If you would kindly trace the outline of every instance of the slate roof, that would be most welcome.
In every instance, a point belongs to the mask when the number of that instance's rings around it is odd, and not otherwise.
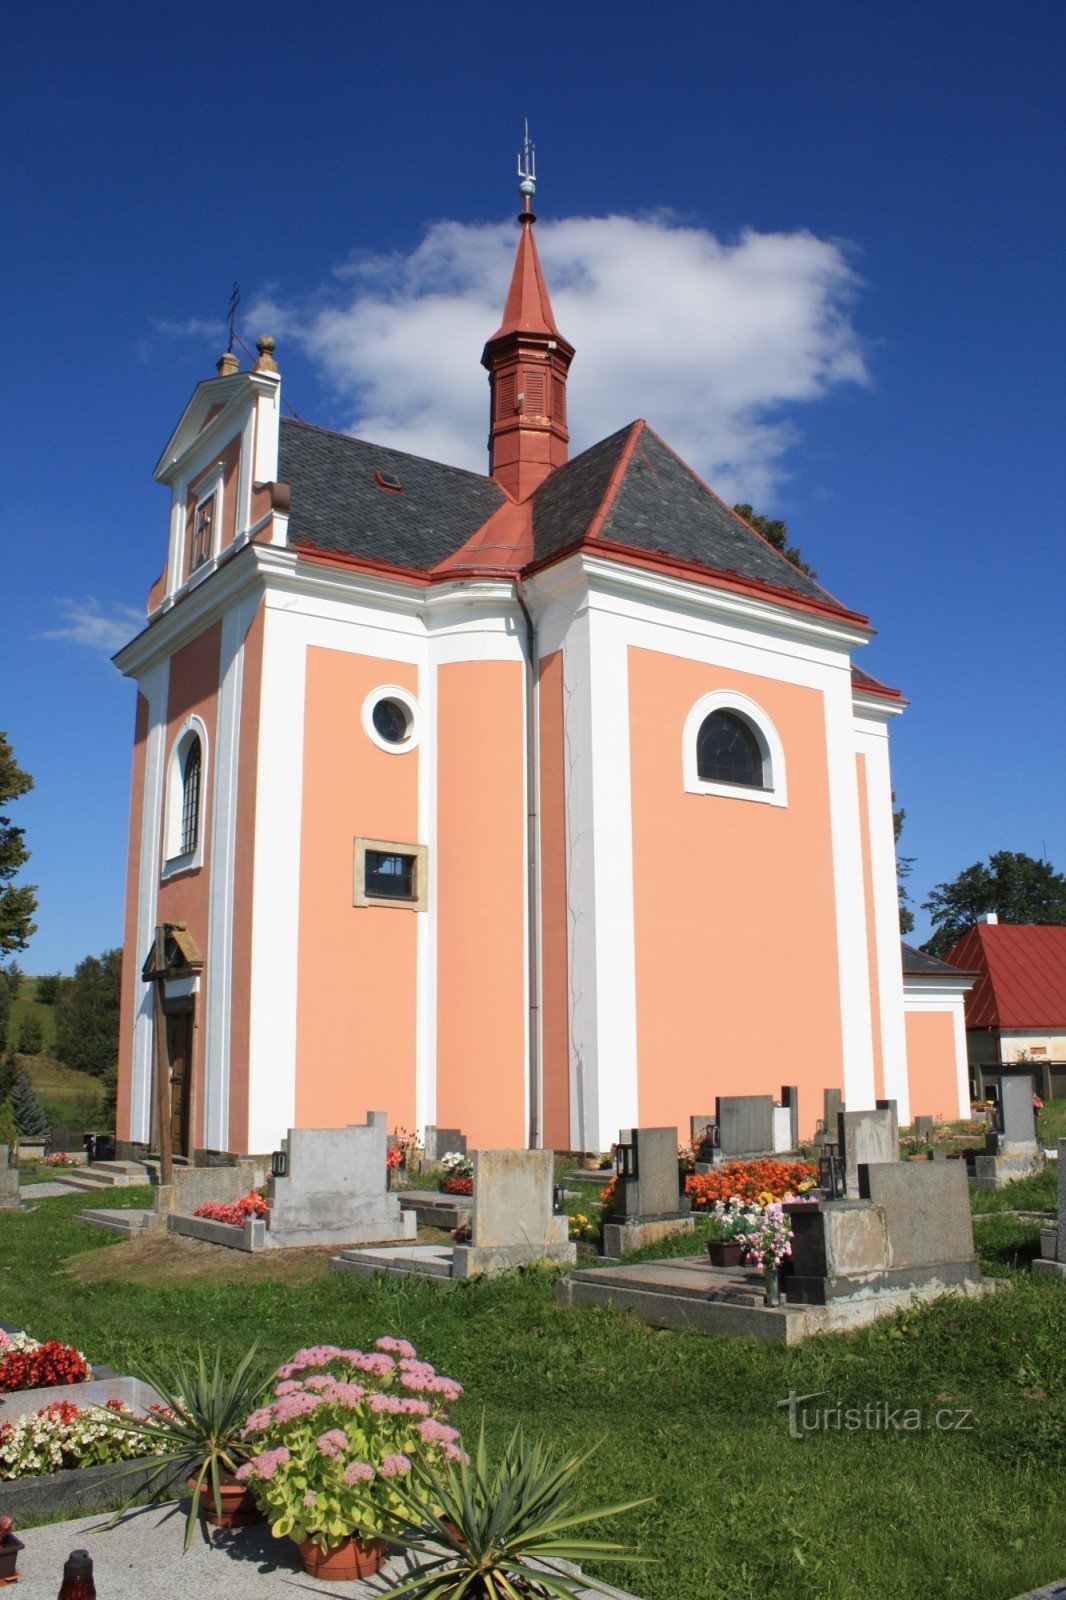
[[[278,477],[292,488],[289,542],[420,571],[427,570],[462,545],[507,498],[491,478],[289,419],[281,419]],[[377,470],[396,475],[403,486],[403,494],[380,488],[374,479]]]
[[[606,438],[552,473],[530,499],[534,566],[585,543],[624,547],[737,577],[841,610],[841,604],[779,553],[725,504],[646,424],[638,420]],[[508,499],[491,478],[284,418],[281,423],[278,478],[291,486],[290,543],[425,573],[459,550]],[[381,489],[374,480],[377,470],[394,474],[404,486],[403,494]],[[524,561],[514,550],[512,567]]]
[[[934,957],[921,950],[914,947],[901,940],[902,970],[905,977],[936,977],[957,979],[961,976],[972,976],[975,974],[962,972],[959,967]]]
[[[596,537],[787,589],[822,602],[831,599],[824,589],[785,558],[729,508],[653,430],[639,423],[624,431],[629,449],[619,482]],[[598,445],[587,455],[604,448]],[[556,477],[569,470],[562,467]]]
[[[976,924],[948,951],[948,963],[980,973],[980,979],[966,998],[966,1027],[1010,1029],[1066,1027],[1066,925]]]

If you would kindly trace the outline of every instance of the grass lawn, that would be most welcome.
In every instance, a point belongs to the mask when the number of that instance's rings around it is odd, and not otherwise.
[[[303,1251],[253,1258],[183,1240],[113,1242],[76,1220],[85,1197],[44,1200],[32,1214],[0,1214],[1,1315],[41,1336],[59,1336],[121,1369],[138,1357],[166,1355],[201,1340],[236,1359],[256,1338],[272,1364],[305,1343],[367,1344],[384,1332],[410,1337],[428,1358],[467,1387],[456,1419],[469,1430],[483,1413],[496,1443],[520,1420],[561,1447],[604,1441],[584,1483],[590,1503],[655,1494],[655,1502],[623,1519],[619,1533],[658,1561],[603,1573],[647,1600],[868,1600],[875,1596],[1003,1600],[1063,1576],[1064,1474],[1063,1289],[1028,1275],[1037,1229],[1006,1216],[978,1226],[985,1265],[1014,1278],[1012,1289],[979,1301],[946,1300],[853,1334],[820,1337],[790,1351],[719,1337],[649,1330],[634,1319],[605,1309],[558,1309],[552,1275],[530,1272],[454,1286],[324,1275],[329,1251]],[[792,1440],[780,1402],[791,1391],[822,1394],[822,1406],[917,1408],[926,1424],[920,1431],[817,1432]],[[144,1205],[148,1191],[127,1189],[108,1197],[110,1204]],[[964,1422],[958,1431],[929,1426],[939,1411]]]
[[[1058,1139],[1066,1137],[1066,1097],[1047,1102],[1038,1119],[1038,1134],[1047,1149],[1054,1149]]]

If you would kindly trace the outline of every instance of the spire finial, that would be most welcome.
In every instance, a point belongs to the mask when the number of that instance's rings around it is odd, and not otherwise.
[[[518,157],[517,172],[520,180],[519,191],[523,198],[523,215],[532,215],[531,201],[536,191],[535,147],[529,136],[528,119],[524,119],[524,145]]]

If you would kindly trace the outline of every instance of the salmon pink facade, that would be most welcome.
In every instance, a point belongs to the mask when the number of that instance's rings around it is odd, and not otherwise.
[[[502,325],[484,347],[490,382],[491,473],[478,475],[283,418],[272,340],[244,373],[230,355],[194,393],[155,471],[171,495],[170,543],[144,629],[117,657],[137,689],[119,1096],[119,1139],[136,1149],[155,1141],[153,997],[140,973],[161,928],[172,941],[162,996],[177,1149],[267,1153],[291,1126],[340,1126],[382,1106],[395,1126],[458,1126],[477,1145],[604,1150],[625,1126],[677,1124],[713,1110],[715,1096],[798,1086],[802,1135],[810,1134],[830,1086],[854,1109],[894,1098],[904,1123],[915,1110],[958,1116],[969,1108],[959,1032],[901,967],[887,730],[905,702],[853,665],[872,630],[753,531],[642,421],[569,460],[565,386],[573,351],[555,324],[527,205]]]

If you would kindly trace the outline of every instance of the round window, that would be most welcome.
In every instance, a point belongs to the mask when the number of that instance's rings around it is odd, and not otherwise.
[[[382,698],[373,706],[372,717],[373,725],[380,738],[389,744],[398,745],[404,743],[409,736],[411,725],[411,716],[407,708],[399,700],[391,698]]]

